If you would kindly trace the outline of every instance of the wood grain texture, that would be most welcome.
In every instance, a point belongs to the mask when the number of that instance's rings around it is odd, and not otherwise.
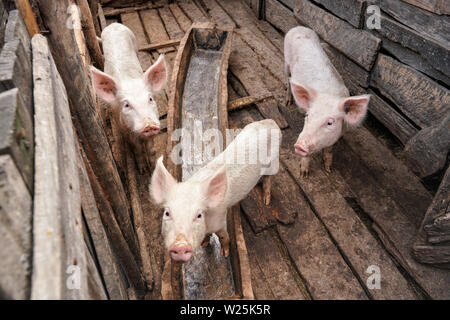
[[[124,189],[106,137],[96,108],[96,104],[92,96],[89,78],[85,71],[80,55],[77,50],[73,50],[75,42],[73,30],[59,27],[66,22],[67,16],[66,10],[70,1],[64,0],[54,3],[40,2],[39,7],[41,14],[51,32],[48,37],[53,51],[58,53],[54,58],[67,89],[73,122],[92,168],[99,180],[100,187],[107,196],[113,213],[119,224],[130,250],[137,258],[137,240],[133,232],[130,218],[130,214]]]
[[[20,39],[23,46],[27,54],[29,59],[31,59],[31,50],[30,37],[26,28],[26,26],[20,14],[19,10],[13,10],[9,12],[8,20],[5,31],[4,38],[4,42],[8,42],[15,39]]]
[[[75,143],[67,95],[61,79],[54,64],[46,39],[39,34],[32,38],[33,58],[33,77],[34,81],[36,157],[35,188],[33,223],[33,250],[32,299],[89,299],[88,283],[87,258],[83,238],[80,193],[76,155]],[[72,290],[66,283],[66,273],[69,267],[75,268],[73,272],[78,272],[79,278],[79,290]]]
[[[316,0],[312,0],[321,5],[334,14],[340,18],[348,22],[356,28],[361,28],[362,23],[364,15],[365,4],[363,0]]]
[[[447,41],[438,41],[432,38],[423,35],[390,18],[382,12],[380,22],[383,27],[376,31],[380,35],[392,41],[400,44],[404,47],[408,48],[418,53],[432,65],[436,69],[447,75],[450,74],[450,46]]]
[[[28,188],[32,193],[33,187],[34,163],[34,139],[33,118],[22,99],[17,88],[0,93],[0,154],[10,154],[14,160],[23,177]]]
[[[377,118],[382,124],[388,128],[390,132],[396,136],[399,140],[404,145],[415,135],[420,131],[416,128],[390,105],[381,98],[374,92],[371,89],[367,92],[371,94],[371,98],[369,106],[369,112]]]
[[[381,44],[381,40],[369,32],[356,29],[346,22],[336,17],[315,5],[308,0],[297,0],[294,12],[295,16],[299,19],[301,23],[315,30],[320,37],[368,71],[370,71],[375,61],[378,50]]]
[[[439,122],[443,116],[447,115],[450,109],[450,92],[446,89],[422,74],[411,68],[385,55],[380,54],[371,76],[371,85],[380,90],[380,92],[394,102],[400,110],[420,127],[425,128]]]
[[[0,155],[0,240],[2,244],[0,251],[0,295],[2,299],[30,299],[31,282],[30,280],[31,270],[32,244],[31,228],[32,224],[32,199],[28,190],[11,156],[7,155]]]
[[[290,29],[299,25],[299,23],[296,19],[292,11],[288,9],[275,0],[264,0],[264,6],[265,10],[264,13],[265,19],[277,28],[281,30],[283,33],[287,33]]]
[[[26,51],[20,39],[14,39],[5,43],[0,54],[0,92],[6,91],[14,88],[18,88],[23,101],[30,114],[32,111],[32,73],[31,60],[29,55],[27,55]]]
[[[426,177],[434,174],[443,169],[447,163],[447,158],[450,148],[450,114],[447,110],[447,115],[443,115],[443,119],[439,122],[432,126],[422,130],[407,143],[404,150],[407,162],[411,169],[420,177]]]

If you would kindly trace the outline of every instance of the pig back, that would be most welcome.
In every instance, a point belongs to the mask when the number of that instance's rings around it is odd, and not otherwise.
[[[143,71],[138,59],[137,53],[136,40],[132,31],[125,26],[119,23],[113,23],[105,28],[102,33],[102,42],[105,60],[105,72],[117,79],[130,78],[135,79],[141,77],[143,73]]]
[[[340,96],[344,96],[348,95],[348,91],[341,77],[327,56],[320,43],[320,39],[314,31],[308,28],[302,27],[297,27],[290,30],[286,35],[284,44],[286,65],[290,68],[291,79],[298,84],[307,86],[315,90],[320,93],[326,93],[330,95]]]
[[[224,202],[224,206],[229,207],[243,199],[259,181],[263,167],[269,166],[262,163],[259,154],[259,147],[266,143],[270,151],[272,136],[275,130],[278,134],[277,144],[273,146],[276,150],[275,154],[271,154],[270,162],[277,161],[279,153],[279,146],[281,143],[281,131],[275,122],[270,119],[250,123],[242,130],[223,152],[204,167],[195,173],[189,180],[197,182],[203,181],[213,175],[225,163],[227,176],[227,192]],[[252,145],[258,154],[251,163],[249,157],[250,150]],[[261,130],[268,130],[268,135],[262,135],[258,133]],[[241,159],[245,161],[238,161]]]

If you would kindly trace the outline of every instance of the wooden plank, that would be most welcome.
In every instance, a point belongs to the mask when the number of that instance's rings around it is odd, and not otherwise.
[[[252,273],[254,269],[260,270],[260,276],[257,280],[256,276],[251,277],[259,284],[254,286],[255,290],[259,295],[255,293],[256,299],[263,299],[269,297],[276,300],[305,300],[305,297],[297,284],[296,280],[292,274],[288,263],[286,262],[287,258],[282,256],[277,244],[273,238],[270,231],[267,230],[255,236],[245,219],[242,224],[248,249]],[[261,292],[261,286],[267,286],[266,290],[270,292],[269,294]],[[266,254],[261,255],[262,251]]]
[[[450,45],[450,22],[448,17],[437,15],[423,10],[414,6],[401,1],[389,0],[378,0],[377,3],[384,12],[388,14],[397,21],[420,34],[425,38],[430,38],[435,40],[435,41],[448,48]]]
[[[172,14],[176,20],[183,33],[187,31],[189,28],[191,24],[191,20],[186,16],[177,3],[169,3],[169,8]]]
[[[376,32],[392,41],[400,44],[405,47],[417,52],[436,69],[447,75],[450,74],[450,54],[449,45],[444,42],[439,42],[431,38],[425,36],[399,23],[382,13],[380,22],[382,26],[382,28],[376,30]]]
[[[0,241],[2,244],[0,251],[0,283],[1,293],[0,295],[2,299],[29,299],[30,295],[30,280],[32,248],[31,232],[32,212],[32,199],[28,190],[12,158],[8,155],[0,155]]]
[[[442,264],[446,264],[450,263],[450,246],[435,246],[415,245],[413,249],[414,256],[422,263],[430,264],[438,266]],[[449,268],[447,265],[447,269]]]
[[[16,39],[20,39],[23,46],[27,54],[29,61],[31,58],[31,52],[30,37],[26,28],[26,26],[20,14],[19,10],[13,10],[9,12],[8,21],[6,25],[4,40],[6,42]]]
[[[434,174],[443,169],[447,163],[447,155],[450,149],[450,114],[447,110],[447,115],[443,115],[443,119],[435,125],[422,130],[412,138],[406,145],[404,150],[407,162],[409,166],[418,176],[423,178]]]
[[[265,0],[264,2],[265,8],[264,13],[265,19],[273,25],[284,33],[286,33],[292,28],[300,25],[296,19],[292,11],[288,9],[275,0]]]
[[[364,16],[365,4],[363,0],[337,0],[315,0],[315,2],[321,5],[328,10],[340,18],[348,22],[356,28],[361,28]]]
[[[40,12],[50,31],[48,38],[54,52],[58,53],[54,58],[67,89],[74,124],[90,163],[100,182],[101,187],[109,199],[111,207],[131,251],[137,256],[137,240],[132,228],[126,194],[115,163],[97,111],[95,102],[92,95],[90,82],[78,51],[73,49],[75,42],[73,30],[61,27],[66,21],[66,10],[70,1],[62,0],[54,3],[40,2]]]
[[[32,116],[25,105],[17,88],[0,93],[0,154],[10,154],[14,160],[23,177],[28,188],[32,193],[33,187],[34,159],[34,140],[33,121]]]
[[[82,231],[82,221],[79,183],[76,162],[76,149],[67,96],[64,87],[54,64],[46,38],[37,34],[32,40],[35,113],[35,137],[36,141],[35,160],[36,164],[35,177],[35,190],[33,220],[33,248],[32,299],[89,299],[87,276],[88,278],[86,255]],[[79,279],[76,290],[67,285],[66,273],[69,268],[75,268],[70,273],[75,272]]]
[[[305,283],[308,291],[313,299],[367,299],[367,296],[350,268],[344,260],[338,250],[329,237],[327,231],[311,209],[301,190],[284,167],[280,165],[280,171],[273,177],[272,186],[272,192],[278,190],[281,195],[289,194],[289,197],[280,197],[286,206],[294,206],[297,215],[293,225],[277,225],[277,231],[292,260]],[[242,111],[230,114],[233,125],[241,127],[263,118],[255,111],[242,110]],[[257,282],[254,287],[257,296]],[[253,259],[250,253],[251,262]]]
[[[3,48],[0,54],[0,92],[6,91],[14,88],[18,88],[26,107],[31,114],[32,110],[32,73],[31,62],[22,44],[21,40],[15,39],[4,44]]]
[[[168,40],[162,42],[150,44],[139,48],[139,51],[151,51],[156,50],[161,48],[172,47],[179,45],[180,41],[181,40]]]
[[[140,14],[144,28],[149,38],[149,43],[158,43],[170,40],[169,36],[167,33],[163,23],[159,15],[157,10],[144,10],[139,12]],[[159,54],[167,52],[170,48],[162,48],[157,50]]]
[[[419,132],[415,127],[400,114],[391,106],[387,103],[381,98],[373,91],[369,89],[368,91],[371,95],[371,98],[369,106],[369,112],[373,115],[393,134],[400,140],[404,146],[413,136]]]
[[[439,187],[433,200],[426,213],[423,221],[422,226],[429,238],[440,235],[450,235],[450,229],[449,216],[448,212],[450,211],[449,202],[450,204],[450,170],[448,167]]]
[[[103,12],[105,17],[109,17],[118,16],[123,14],[136,12],[141,10],[152,9],[157,9],[163,7],[160,5],[154,5],[150,3],[148,3],[148,4],[140,6],[132,6],[125,8],[121,8],[105,7],[103,8]]]
[[[80,186],[80,195],[83,212],[95,250],[95,255],[98,261],[102,278],[105,284],[109,299],[114,300],[123,300],[127,299],[127,293],[124,281],[120,275],[115,254],[109,240],[108,236],[102,223],[99,211],[83,160],[80,154],[81,150],[78,143],[77,163],[79,172]]]
[[[448,15],[450,14],[450,10],[448,7],[448,5],[445,0],[401,0],[401,1],[409,3],[413,5],[424,9],[434,13],[440,14],[444,14]]]
[[[389,148],[383,145],[363,126],[343,136],[343,140],[347,142],[351,149],[357,154],[367,168],[369,168],[375,178],[382,187],[387,190],[390,196],[403,210],[413,224],[418,228],[428,207],[432,199],[431,195],[423,185],[418,177],[411,172],[408,167],[393,155]]]
[[[171,39],[181,39],[184,35],[184,31],[180,29],[176,20],[169,7],[170,6],[165,6],[157,10],[160,16],[160,17],[164,24],[165,30]]]
[[[422,128],[425,128],[439,122],[450,110],[450,91],[430,79],[417,71],[385,55],[380,54],[371,77],[371,85],[379,89],[381,93],[393,101],[404,114]]]
[[[39,33],[39,28],[37,24],[36,19],[33,12],[29,2],[28,0],[14,0],[15,4],[17,8],[20,12],[23,18],[29,34],[30,36],[31,37]]]
[[[320,37],[368,71],[370,71],[375,61],[378,50],[381,44],[381,39],[368,32],[355,29],[352,26],[313,4],[307,0],[297,0],[294,13],[300,22],[315,30]],[[355,46],[356,42],[360,45]]]
[[[337,191],[317,161],[313,161],[310,175],[308,179],[302,179],[298,159],[290,148],[281,150],[281,161],[286,166],[310,201],[314,206],[316,212],[338,245],[362,284],[366,287],[366,293],[373,299],[416,299],[415,294],[409,288],[406,280],[399,271],[387,253],[342,196]],[[384,290],[369,290],[366,281],[367,277],[366,270],[372,265],[377,265],[383,272],[383,278],[385,282],[381,284]],[[291,144],[295,142],[296,136],[290,138]]]
[[[229,112],[239,110],[246,107],[247,106],[270,99],[274,99],[273,95],[269,95],[267,96],[256,96],[258,97],[253,96],[249,96],[236,99],[229,102],[227,107]]]
[[[444,83],[448,86],[450,86],[450,77],[447,75],[436,69],[423,57],[419,54],[399,44],[388,39],[384,38],[383,40],[382,47],[388,52],[401,62],[411,67],[420,72],[424,73],[434,79],[440,81]]]
[[[104,30],[107,26],[107,22],[104,13],[103,9],[100,3],[98,5],[98,13],[100,25],[101,29]]]
[[[448,272],[421,265],[414,260],[412,256],[411,247],[414,244],[417,227],[409,218],[404,210],[400,206],[392,192],[382,184],[377,183],[375,179],[377,177],[374,173],[370,171],[357,160],[356,151],[359,156],[362,150],[354,151],[350,151],[345,144],[338,144],[337,147],[335,166],[357,197],[356,201],[373,222],[372,226],[385,247],[395,259],[408,273],[423,290],[433,299],[447,299],[449,296],[448,287],[450,284],[450,277],[448,277]],[[412,205],[420,202],[415,202],[414,196],[410,195],[409,199]],[[389,162],[384,157],[381,164]],[[390,171],[390,168],[385,168],[386,173]],[[406,185],[402,188],[410,188],[411,186]],[[401,176],[397,176],[399,180],[403,178]]]

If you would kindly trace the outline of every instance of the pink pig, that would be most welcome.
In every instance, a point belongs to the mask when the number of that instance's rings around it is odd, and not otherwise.
[[[349,92],[339,74],[322,48],[317,34],[311,29],[299,26],[292,29],[286,34],[284,42],[285,58],[285,69],[289,82],[286,103],[290,103],[292,94],[297,105],[306,112],[304,127],[295,144],[295,153],[301,155],[301,172],[304,177],[308,176],[311,155],[323,149],[323,157],[326,171],[331,173],[332,155],[332,147],[343,134],[346,128],[361,124],[367,112],[370,95],[365,95],[349,97]]]
[[[168,72],[165,60],[163,55],[144,73],[138,60],[135,36],[130,29],[120,23],[113,23],[102,31],[102,41],[105,59],[105,73],[91,66],[93,86],[100,98],[111,105],[115,121],[120,127],[121,132],[138,152],[137,156],[143,156],[140,147],[143,141],[148,147],[151,137],[159,133],[160,128],[159,115],[154,95],[162,91],[167,82]]]

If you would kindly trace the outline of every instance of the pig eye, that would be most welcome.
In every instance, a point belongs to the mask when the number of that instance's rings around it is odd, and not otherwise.
[[[164,218],[169,218],[170,217],[170,213],[168,209],[165,209],[164,212],[163,216],[164,214]]]
[[[124,101],[123,106],[123,107],[125,110],[129,110],[133,108],[132,107],[131,105],[128,101]]]
[[[197,219],[201,219],[202,217],[202,213],[200,213],[197,215]]]
[[[327,120],[327,124],[328,126],[332,126],[335,122],[336,121],[332,118],[331,118]]]
[[[153,99],[150,95],[149,100],[149,102],[152,103],[153,101]]]

